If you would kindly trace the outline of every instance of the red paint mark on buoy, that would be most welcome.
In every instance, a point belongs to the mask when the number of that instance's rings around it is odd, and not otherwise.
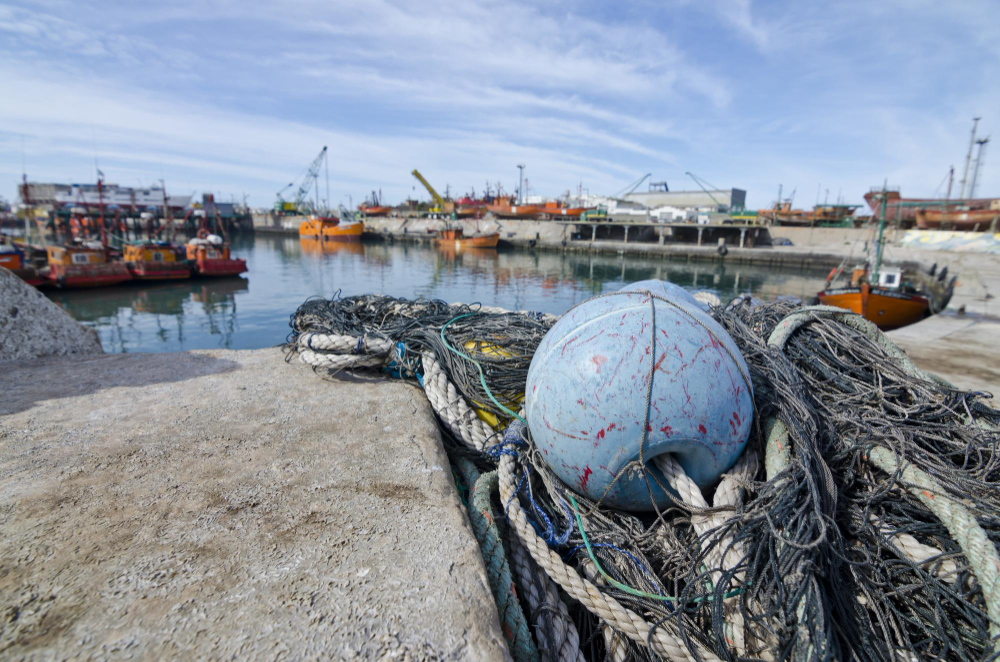
[[[598,433],[596,436],[597,439],[603,439],[605,436],[605,430],[603,427]],[[595,442],[595,446],[597,445]]]
[[[581,405],[581,406],[585,406],[585,403],[582,398],[581,398],[577,400],[577,403]]]
[[[680,357],[683,359],[683,354],[682,352],[676,343],[675,344],[674,342],[673,347]]]
[[[595,369],[597,373],[600,373],[601,368],[603,364],[607,361],[607,357],[603,355],[597,354],[590,359],[595,365]]]
[[[651,425],[647,423],[647,430],[648,432],[652,432],[652,428]]]
[[[734,418],[737,425],[741,425],[741,420],[737,412],[733,411],[733,418]]]
[[[654,371],[659,369],[663,361],[665,360],[666,356],[666,352],[664,352],[657,361],[654,367]]]
[[[589,480],[589,478],[593,473],[591,469],[588,464],[585,469],[584,473],[581,475],[580,482],[581,489],[586,490],[587,483]]]
[[[707,430],[705,426],[703,424],[699,424],[698,428],[699,432],[703,435],[707,434]]]
[[[666,434],[669,438],[672,434],[672,427],[669,425],[664,425],[664,426],[660,428],[660,431]]]
[[[610,431],[616,429],[617,426],[616,423],[611,423],[611,424],[607,426],[607,430]]]

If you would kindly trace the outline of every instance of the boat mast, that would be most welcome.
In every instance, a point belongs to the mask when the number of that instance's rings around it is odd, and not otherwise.
[[[880,194],[881,201],[879,221],[878,239],[876,249],[876,258],[870,282],[878,283],[878,277],[882,259],[884,240],[885,217],[887,192],[885,185]]]
[[[100,233],[100,237],[102,245],[107,246],[107,241],[104,214],[103,189],[103,174],[98,170],[98,179],[97,183],[99,202],[99,213]]]
[[[986,145],[990,140],[990,136],[982,139],[979,139],[975,142],[978,147],[972,178],[970,186],[969,197],[970,199],[975,197],[975,192],[978,181],[978,176],[980,168],[982,162],[983,154]]]
[[[31,213],[29,190],[26,173],[23,173],[22,178],[23,183],[21,195],[25,210],[25,242],[30,245],[30,221]],[[42,241],[41,236],[39,241]]]
[[[960,183],[961,187],[960,198],[965,199],[966,197],[968,176],[971,162],[973,149],[976,142],[976,133],[978,122],[981,118],[976,116],[973,120],[973,126],[968,150],[965,165],[963,177]]]
[[[164,226],[171,235],[169,241],[173,241],[173,224],[167,195],[165,189],[165,182],[162,178],[160,181],[163,200],[164,212]],[[147,230],[149,241],[153,240],[151,223]]]

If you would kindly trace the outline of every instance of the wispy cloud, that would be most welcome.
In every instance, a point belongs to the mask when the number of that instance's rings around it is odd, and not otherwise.
[[[517,176],[514,164],[525,161],[535,190],[554,194],[582,182],[591,190],[614,191],[649,170],[679,187],[682,172],[690,169],[718,184],[749,188],[751,204],[767,204],[778,184],[815,191],[816,184],[843,188],[856,198],[886,175],[916,194],[936,185],[949,164],[960,157],[969,117],[997,108],[1000,94],[987,83],[1000,73],[999,9],[985,0],[946,6],[925,2],[864,3],[858,0],[820,8],[809,3],[722,0],[612,5],[555,1],[542,5],[510,0],[431,0],[417,4],[383,0],[294,0],[279,3],[190,0],[155,5],[55,0],[28,3],[0,1],[0,156],[1,191],[12,195],[23,143],[30,176],[37,179],[87,179],[97,156],[106,172],[125,182],[156,175],[221,192],[249,192],[254,203],[263,205],[327,143],[332,150],[331,173],[341,194],[357,197],[378,186],[394,199],[413,193],[412,167],[459,190]],[[985,168],[983,190],[1000,185],[1000,168]]]

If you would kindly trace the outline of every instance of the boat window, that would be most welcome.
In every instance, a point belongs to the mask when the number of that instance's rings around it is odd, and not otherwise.
[[[75,264],[85,264],[89,263],[89,256],[85,253],[74,253],[72,256],[72,262]]]
[[[152,253],[152,257],[154,262],[162,262],[163,260],[163,255],[162,253],[157,251]]]

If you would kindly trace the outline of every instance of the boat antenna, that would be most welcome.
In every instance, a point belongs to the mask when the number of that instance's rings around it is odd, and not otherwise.
[[[523,173],[525,166],[524,164],[518,164],[517,167],[519,170],[519,177],[518,200],[518,204],[522,204],[524,200],[524,178]]]
[[[963,176],[960,185],[961,187],[960,198],[965,199],[966,197],[968,176],[972,157],[973,148],[976,143],[976,132],[978,123],[981,117],[974,117],[969,146],[967,154]]]
[[[878,283],[878,277],[882,259],[884,240],[885,214],[886,210],[887,188],[887,184],[884,184],[880,196],[881,200],[878,231],[878,238],[876,248],[876,257],[872,275],[870,282]]]
[[[331,212],[330,194],[329,179],[328,158],[325,152],[324,154],[324,160],[326,183],[326,212],[328,216]]]

